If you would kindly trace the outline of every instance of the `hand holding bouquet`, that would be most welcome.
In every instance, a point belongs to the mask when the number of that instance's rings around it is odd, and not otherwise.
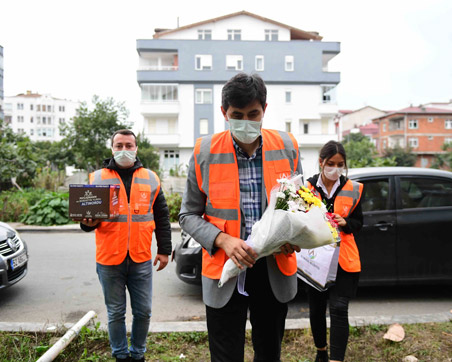
[[[337,227],[328,219],[325,205],[307,188],[301,184],[301,174],[290,179],[284,178],[278,180],[278,185],[271,191],[270,202],[261,219],[253,226],[251,234],[246,242],[250,245],[260,258],[279,252],[281,247],[287,243],[298,246],[303,249],[310,249],[340,241]],[[226,261],[218,286],[222,287],[229,279],[239,274],[241,271],[231,259]]]

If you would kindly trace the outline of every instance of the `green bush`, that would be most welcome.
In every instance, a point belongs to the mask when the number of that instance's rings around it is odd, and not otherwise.
[[[71,221],[68,217],[69,195],[68,193],[63,193],[51,192],[31,207],[29,209],[28,213],[21,218],[21,222],[33,225],[43,225],[47,226],[52,225],[60,225],[67,224]]]
[[[47,191],[40,189],[24,189],[21,191],[14,189],[6,191],[2,191],[0,194],[0,220],[6,222],[18,222],[20,218],[27,214],[30,207],[43,198]]]
[[[165,194],[166,201],[169,209],[170,218],[170,222],[178,222],[180,209],[181,208],[182,198],[180,194],[176,193]]]

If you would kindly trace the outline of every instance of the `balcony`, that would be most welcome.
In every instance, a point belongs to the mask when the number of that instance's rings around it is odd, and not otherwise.
[[[140,113],[145,116],[148,115],[178,115],[180,111],[180,103],[177,101],[158,102],[146,101],[141,101],[140,106]]]
[[[141,65],[138,67],[138,71],[174,71],[178,70],[178,66],[174,65]]]
[[[140,53],[139,63],[138,68],[139,71],[178,71],[178,55],[177,51],[152,51],[150,52],[146,52]]]
[[[339,108],[336,102],[324,102],[320,104],[319,105],[319,112],[320,116],[332,116],[337,114]]]
[[[295,137],[298,143],[301,148],[308,147],[318,147],[322,146],[326,143],[331,140],[335,140],[338,141],[338,135],[336,134],[297,134],[299,135],[295,135]]]
[[[145,133],[146,138],[148,139],[153,146],[158,147],[170,147],[168,146],[175,147],[173,146],[178,147],[180,143],[180,138],[181,138],[180,134],[161,134],[149,133]]]

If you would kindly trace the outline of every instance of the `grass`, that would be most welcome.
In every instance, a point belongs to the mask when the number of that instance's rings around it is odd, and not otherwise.
[[[430,323],[403,325],[405,332],[405,339],[398,343],[382,339],[389,326],[383,325],[370,325],[362,327],[350,327],[350,337],[346,357],[347,361],[369,362],[374,361],[382,362],[401,361],[405,357],[409,355],[415,356],[420,361],[436,361],[441,362],[452,361],[452,321],[441,323]],[[146,361],[192,361],[201,362],[210,360],[208,345],[208,337],[206,332],[188,332],[184,333],[150,333],[147,344]],[[0,333],[0,362],[9,362],[35,361],[63,335],[64,331],[56,333],[46,333],[4,332]],[[62,353],[56,358],[55,362],[89,361],[94,362],[115,361],[111,356],[107,333],[99,329],[99,322],[92,328],[83,327],[80,333]],[[315,354],[311,333],[309,329],[287,330],[283,342],[281,360],[291,362],[313,362]],[[253,357],[250,332],[248,330],[245,351],[245,361],[252,361]]]

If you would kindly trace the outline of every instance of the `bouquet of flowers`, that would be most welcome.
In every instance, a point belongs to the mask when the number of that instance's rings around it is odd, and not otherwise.
[[[253,226],[251,234],[246,241],[257,253],[259,258],[279,252],[281,246],[287,243],[298,246],[304,249],[311,249],[325,245],[339,242],[339,235],[335,221],[328,215],[325,205],[307,188],[302,185],[301,175],[277,180],[279,184],[271,191],[269,204],[261,219]],[[232,260],[226,260],[218,286],[222,287],[229,279],[239,274],[241,271]]]

